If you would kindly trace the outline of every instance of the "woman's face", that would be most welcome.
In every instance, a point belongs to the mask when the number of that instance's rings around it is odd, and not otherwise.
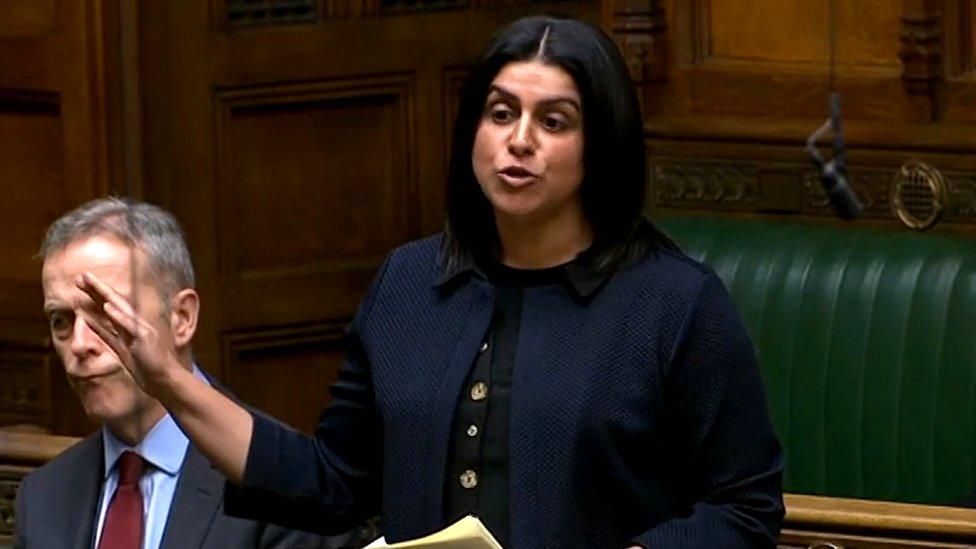
[[[536,61],[510,63],[501,69],[491,84],[475,139],[472,155],[473,170],[480,187],[494,209],[496,219],[507,217],[514,221],[544,221],[568,217],[573,223],[583,218],[580,190],[583,173],[583,116],[580,95],[571,76],[563,69]]]

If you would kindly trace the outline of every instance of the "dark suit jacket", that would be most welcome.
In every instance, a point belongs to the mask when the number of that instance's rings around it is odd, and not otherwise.
[[[22,483],[18,494],[16,513],[15,547],[27,549],[86,549],[93,546],[96,515],[103,476],[103,443],[100,431],[77,444],[27,476]],[[329,547],[323,539],[314,535],[286,530],[276,526],[225,516],[222,507],[224,478],[191,443],[188,447],[160,547],[168,549],[204,548],[210,549],[251,548],[310,548]]]
[[[619,548],[635,541],[646,547],[717,548],[773,547],[782,519],[782,455],[768,416],[754,348],[725,288],[714,272],[678,253],[658,250],[620,269],[588,296],[578,295],[562,284],[525,289],[510,397],[509,490],[512,548]],[[227,511],[307,528],[340,525],[359,510],[370,514],[382,508],[382,525],[388,540],[401,541],[445,527],[443,498],[454,413],[467,375],[490,326],[499,290],[471,267],[446,273],[439,266],[440,239],[431,238],[398,248],[389,258],[350,326],[350,352],[331,391],[333,398],[311,439],[255,414],[254,431],[241,490],[231,484],[226,496]],[[286,496],[270,509],[269,491]],[[298,511],[284,513],[290,501]]]

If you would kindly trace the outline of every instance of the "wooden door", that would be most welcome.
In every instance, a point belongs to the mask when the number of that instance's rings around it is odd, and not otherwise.
[[[47,225],[61,214],[84,201],[117,188],[113,168],[122,154],[122,145],[109,130],[119,120],[109,106],[116,97],[107,92],[116,80],[106,76],[106,67],[115,65],[118,5],[110,1],[14,0],[4,2],[0,24],[0,166],[4,166],[0,181],[0,265],[0,400],[0,426],[24,423],[38,425],[56,432],[80,434],[92,429],[65,380],[59,361],[52,355],[42,308],[39,261],[35,257]]]

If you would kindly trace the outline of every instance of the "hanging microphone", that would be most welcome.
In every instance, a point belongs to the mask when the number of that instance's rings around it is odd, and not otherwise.
[[[839,93],[830,93],[830,117],[807,139],[807,150],[816,169],[827,196],[839,216],[846,220],[854,219],[862,212],[863,207],[856,194],[848,183],[845,159],[845,144],[842,129]],[[826,162],[815,145],[817,140],[829,132],[833,133],[832,149],[834,158]]]

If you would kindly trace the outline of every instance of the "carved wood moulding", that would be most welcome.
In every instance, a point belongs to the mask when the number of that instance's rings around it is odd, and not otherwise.
[[[226,6],[227,22],[229,26],[243,28],[311,22],[317,20],[317,0],[227,0]]]
[[[735,161],[652,158],[650,164],[650,199],[656,207],[670,209],[712,210],[729,212],[786,213],[831,217],[835,215],[817,175],[807,164],[754,161]],[[895,219],[891,204],[892,186],[901,169],[897,167],[859,167],[850,169],[849,181],[865,208],[861,217],[879,219]],[[948,197],[942,221],[976,225],[976,172],[942,171]]]
[[[902,29],[900,35],[901,46],[899,57],[903,62],[902,77],[908,95],[918,97],[925,116],[929,119],[937,119],[940,115],[944,80],[943,63],[943,36],[941,26],[941,0],[903,0]]]
[[[6,424],[22,422],[44,423],[50,412],[50,379],[48,361],[48,351],[44,349],[32,349],[28,350],[0,348],[0,424]]]
[[[15,502],[20,479],[23,474],[15,474],[4,467],[0,469],[0,544],[8,543],[12,543],[13,539],[13,532],[15,521]]]
[[[308,24],[326,20],[432,13],[473,9],[488,9],[505,7],[526,6],[564,0],[330,0],[225,0],[223,11],[223,21],[228,28],[238,30],[280,25]]]
[[[655,106],[647,103],[654,98],[649,88],[667,83],[668,65],[667,32],[667,16],[662,0],[620,0],[615,2],[610,2],[610,12],[604,23],[609,29],[623,56],[631,76],[637,86],[644,93],[638,93],[645,113],[653,110]]]

